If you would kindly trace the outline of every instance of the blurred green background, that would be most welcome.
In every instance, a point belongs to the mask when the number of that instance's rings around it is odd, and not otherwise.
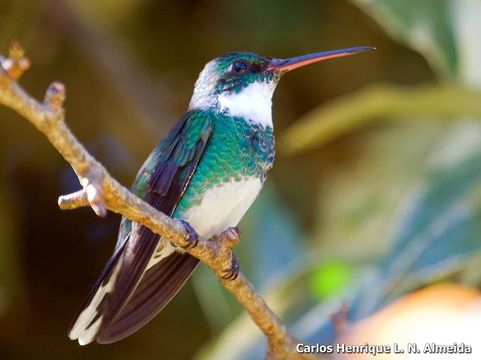
[[[477,39],[480,30],[481,2],[473,0],[254,1],[57,0],[0,0],[0,50],[5,55],[12,38],[21,41],[33,65],[20,84],[39,99],[53,79],[67,84],[67,122],[78,137],[122,184],[130,184],[144,159],[166,131],[186,110],[196,77],[206,62],[226,51],[247,50],[274,57],[286,57],[324,50],[360,45],[375,45],[378,51],[310,66],[283,77],[274,97],[273,110],[277,140],[277,158],[266,187],[240,225],[243,235],[238,251],[241,268],[297,336],[313,342],[330,343],[334,336],[329,317],[346,300],[351,321],[360,320],[401,295],[434,283],[452,281],[481,288],[481,93],[481,44]],[[57,208],[57,196],[80,188],[74,174],[43,136],[11,110],[0,109],[0,359],[262,359],[265,346],[263,337],[206,267],[201,267],[173,302],[150,324],[125,340],[112,345],[90,345],[83,348],[67,339],[66,332],[75,312],[113,251],[119,217],[111,214],[105,219],[97,218],[88,208],[64,213]]]

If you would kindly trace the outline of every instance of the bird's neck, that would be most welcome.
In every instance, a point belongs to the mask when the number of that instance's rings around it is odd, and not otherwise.
[[[264,127],[273,127],[272,116],[272,97],[275,86],[273,84],[264,82],[255,82],[237,92],[217,95],[201,94],[197,88],[194,90],[194,94],[191,100],[189,110],[198,109],[214,109],[219,112],[232,117],[240,117]]]

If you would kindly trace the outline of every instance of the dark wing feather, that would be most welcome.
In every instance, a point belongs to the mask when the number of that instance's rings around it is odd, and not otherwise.
[[[146,227],[133,225],[128,219],[123,218],[115,253],[86,301],[78,313],[69,335],[73,339],[79,338],[79,343],[89,343],[97,338],[107,340],[115,337],[115,341],[135,331],[153,317],[147,310],[152,309],[159,311],[178,291],[195,267],[197,261],[188,255],[176,257],[168,261],[162,261],[147,271],[148,276],[144,274],[146,267],[156,248],[160,238]],[[213,126],[209,113],[196,111],[187,113],[169,133],[165,139],[157,146],[142,167],[131,190],[157,209],[167,214],[172,215],[190,180],[203,154]],[[136,302],[135,297],[145,291],[149,287],[143,284],[144,278],[147,284],[157,278],[160,282],[156,292],[150,292],[151,300],[144,302]],[[168,269],[169,265],[175,265],[175,270]],[[136,319],[134,313],[140,315]],[[115,334],[110,334],[111,329]]]
[[[177,293],[188,279],[200,261],[186,253],[175,253],[162,260],[147,271],[143,276],[133,295],[117,315],[114,320],[105,330],[101,332],[97,339],[99,343],[106,344],[118,341],[128,336],[138,330],[158,314],[170,301]]]

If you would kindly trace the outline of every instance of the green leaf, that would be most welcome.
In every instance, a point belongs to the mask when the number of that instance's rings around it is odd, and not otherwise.
[[[449,79],[455,79],[458,71],[459,54],[456,45],[452,14],[453,2],[448,0],[424,0],[415,2],[403,0],[352,0],[359,6],[378,21],[393,38],[405,43],[423,55],[435,70],[443,77]]]
[[[423,86],[411,87],[405,87],[390,85],[374,85],[331,101],[315,109],[302,117],[281,134],[279,145],[281,152],[289,155],[305,151],[324,144],[338,137],[371,125],[377,121],[394,121],[404,122],[416,120],[421,116],[434,118],[440,120],[456,120],[460,117],[470,115],[481,118],[481,108],[480,104],[481,94],[478,90],[462,87]]]
[[[439,141],[441,145],[433,147],[422,178],[409,193],[402,210],[398,212],[397,227],[393,234],[390,247],[385,256],[380,260],[378,268],[372,279],[363,285],[358,293],[350,302],[349,319],[354,321],[364,318],[399,296],[423,286],[467,271],[471,263],[480,257],[481,253],[481,125],[477,122],[466,121],[453,125]],[[327,338],[322,341],[331,341],[333,334],[329,323],[324,320],[319,320],[319,327],[306,336],[323,334]],[[315,313],[317,308],[313,308],[308,313]]]
[[[479,71],[481,64],[480,58],[481,44],[476,36],[481,30],[481,24],[478,20],[481,16],[481,2],[469,0],[426,0],[418,1],[394,0],[351,0],[376,20],[395,39],[409,46],[424,56],[431,66],[442,79],[455,80],[470,86],[477,87],[481,86],[481,75]]]
[[[471,157],[446,168],[433,170],[427,175],[426,182],[412,202],[403,222],[399,226],[399,231],[395,237],[393,246],[383,263],[381,270],[385,292],[383,296],[387,296],[392,289],[396,293],[410,290],[418,286],[427,284],[437,278],[448,275],[463,268],[471,258],[481,251],[481,153],[477,153]]]

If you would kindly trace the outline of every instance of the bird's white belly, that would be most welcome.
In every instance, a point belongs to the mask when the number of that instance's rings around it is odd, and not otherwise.
[[[236,226],[254,201],[262,187],[262,181],[258,178],[246,178],[239,181],[232,181],[212,188],[206,191],[200,204],[189,209],[182,215],[182,219],[188,222],[202,237],[209,238],[220,233],[229,227]]]
[[[218,235],[229,227],[236,226],[252,204],[262,188],[262,181],[258,178],[246,178],[239,181],[233,181],[208,189],[205,193],[200,204],[192,207],[183,213],[180,217],[191,225],[200,236],[209,239],[215,235]],[[175,251],[181,252],[185,251],[180,248],[167,241],[161,240],[147,266],[147,270]]]

